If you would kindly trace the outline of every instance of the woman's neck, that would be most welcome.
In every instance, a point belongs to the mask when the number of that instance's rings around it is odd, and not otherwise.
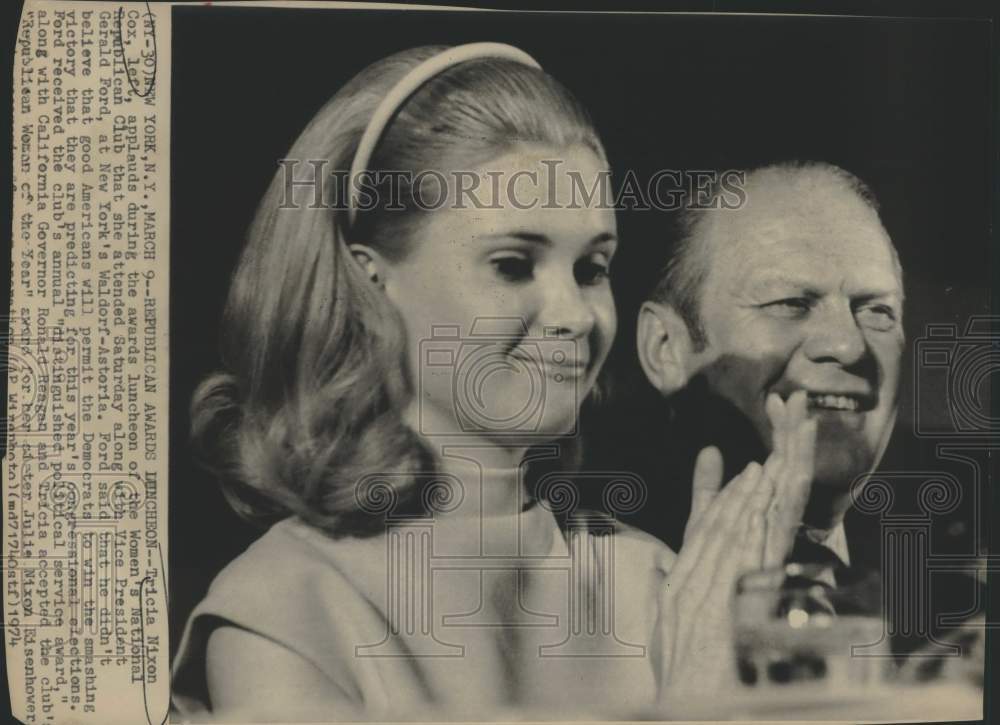
[[[438,453],[441,470],[455,485],[461,487],[461,502],[451,513],[458,515],[473,515],[487,517],[513,515],[523,510],[529,499],[524,484],[524,473],[521,465],[524,454],[524,449],[508,449],[488,444],[478,445],[469,441],[460,445],[442,446]]]
[[[425,438],[439,462],[441,473],[453,480],[452,486],[461,489],[460,496],[451,498],[462,503],[446,511],[450,515],[497,516],[515,514],[524,509],[530,499],[525,489],[523,463],[529,448],[523,440],[506,444],[478,435],[444,435],[438,434]],[[433,409],[420,411],[414,402],[407,410],[404,417],[414,430],[421,431],[420,414],[434,415]],[[448,430],[451,423],[443,415],[432,428],[439,430]]]

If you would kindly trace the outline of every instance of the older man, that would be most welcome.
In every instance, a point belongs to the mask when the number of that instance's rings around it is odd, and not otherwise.
[[[702,442],[719,445],[729,470],[737,470],[748,460],[762,460],[771,446],[772,433],[764,405],[770,392],[787,399],[794,391],[805,390],[810,414],[817,422],[815,471],[804,516],[803,556],[848,559],[842,521],[850,503],[850,485],[859,475],[871,470],[883,454],[895,417],[904,337],[902,323],[903,288],[901,267],[893,244],[880,221],[873,195],[860,180],[837,166],[819,163],[771,165],[748,173],[745,184],[746,204],[738,210],[712,209],[686,212],[677,248],[652,296],[641,307],[637,331],[640,364],[652,385],[674,402],[685,425],[697,429]]]
[[[740,209],[708,208],[684,212],[677,245],[651,296],[641,305],[637,327],[639,362],[649,382],[669,400],[675,417],[669,458],[685,447],[691,458],[706,445],[719,448],[728,471],[725,476],[694,472],[692,511],[680,551],[683,559],[692,527],[707,508],[726,505],[716,493],[719,480],[727,480],[750,461],[763,462],[774,450],[773,393],[785,400],[806,396],[808,416],[816,425],[812,480],[775,494],[800,498],[792,507],[800,520],[798,536],[780,538],[781,551],[769,560],[824,563],[823,576],[830,583],[837,564],[851,564],[843,522],[851,503],[851,485],[876,467],[884,453],[895,421],[904,340],[902,268],[894,246],[881,222],[874,197],[866,185],[851,173],[827,163],[779,163],[748,172],[745,181],[746,204]],[[894,652],[901,655],[919,646],[922,656],[909,659],[903,670],[922,678],[928,655],[942,652],[941,642],[902,634],[891,642]],[[969,612],[981,596],[936,585],[930,597],[933,612]],[[959,628],[949,633],[930,623],[933,636],[961,644],[967,653],[977,651],[972,638],[981,637],[983,628]],[[724,599],[718,574],[703,570],[700,576],[716,582],[715,597]],[[851,545],[860,552],[881,545],[871,538]],[[737,546],[728,554],[720,548],[719,561],[743,555]],[[982,677],[981,660],[971,663],[973,679]],[[723,531],[694,533],[719,539]],[[904,618],[923,616],[916,610]]]

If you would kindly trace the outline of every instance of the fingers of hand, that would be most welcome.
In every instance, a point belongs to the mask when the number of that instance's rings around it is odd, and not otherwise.
[[[759,537],[760,543],[764,540],[763,526],[757,526],[758,531],[754,531],[750,523],[752,518],[749,512],[752,505],[749,501],[736,524],[733,539],[737,541],[736,546],[729,546],[726,551],[720,553],[716,563],[710,596],[717,602],[725,602],[728,606],[733,596],[737,579],[747,569],[748,545],[756,545],[760,550],[761,544],[748,538]]]
[[[783,463],[782,469],[776,483],[776,495],[781,501],[780,512],[775,518],[784,526],[794,528],[800,523],[808,500],[814,475],[815,443],[817,424],[815,419],[811,420],[805,418],[804,414],[797,420],[795,429],[789,439],[788,454]]]
[[[815,472],[815,459],[817,428],[818,424],[815,419],[806,420],[799,426],[796,437],[794,465],[799,476],[807,482],[811,482]]]
[[[774,493],[773,484],[767,479],[762,477],[761,485],[752,493],[746,503],[742,526],[745,532],[744,537],[744,550],[743,569],[748,570],[757,569],[765,566],[765,548],[767,528],[767,523],[765,515]]]
[[[673,685],[686,680],[685,674],[699,673],[696,678],[704,685],[706,679],[728,678],[733,660],[732,619],[736,583],[745,570],[758,567],[764,539],[763,510],[769,497],[757,486],[739,500],[742,506],[731,525],[723,525],[728,519],[726,511],[714,522],[712,539],[706,544],[695,574],[690,577],[683,593],[673,602],[671,619],[676,633],[672,645],[674,671],[670,673]],[[730,486],[760,477],[761,471],[758,467],[738,482],[734,481]],[[758,553],[758,562],[748,565],[747,544]]]
[[[687,532],[697,526],[698,522],[710,505],[721,487],[723,475],[723,460],[720,450],[712,445],[700,451],[695,463],[693,478],[691,511],[686,528],[685,539]]]
[[[787,404],[786,431],[786,460],[793,463],[800,463],[804,439],[802,433],[804,428],[810,425],[815,426],[815,421],[808,420],[807,407],[807,396],[805,392],[800,390],[791,395]]]
[[[732,659],[732,603],[737,579],[746,568],[758,568],[763,551],[764,531],[764,512],[773,495],[773,485],[764,478],[762,465],[751,463],[716,496],[691,540],[686,542],[668,580],[669,592],[664,601],[670,631],[665,646],[669,653],[667,675],[671,684],[685,681],[685,675],[701,672],[696,679],[704,680],[711,671],[717,675],[730,674]],[[748,557],[748,545],[755,554]]]
[[[781,419],[782,427],[775,430],[772,456],[777,456],[783,464],[793,460],[797,454],[800,428],[806,420],[806,392],[801,390],[793,393],[785,404],[784,414]],[[775,480],[783,481],[783,476]]]
[[[681,557],[699,556],[705,541],[712,538],[721,518],[733,522],[738,513],[741,500],[750,490],[758,485],[761,474],[761,468],[759,464],[752,462],[721,491],[717,492],[708,502],[707,506],[693,526],[689,523],[685,533],[685,539],[680,553]]]
[[[701,527],[692,543],[697,545],[690,558],[682,563],[679,558],[674,570],[683,577],[683,585],[677,579],[679,601],[694,612],[701,608],[706,599],[730,594],[728,589],[723,593],[715,590],[718,586],[729,587],[732,582],[717,581],[718,573],[725,563],[735,559],[738,566],[743,559],[745,530],[742,519],[746,512],[748,499],[761,484],[762,470],[760,464],[750,463],[744,471],[731,482],[706,513]]]
[[[745,497],[738,521],[734,527],[734,535],[738,543],[738,550],[734,548],[731,556],[719,560],[714,583],[714,596],[720,600],[730,601],[735,591],[735,586],[739,577],[748,570],[759,569],[763,564],[766,533],[765,513],[772,498],[773,490],[766,479],[762,475],[759,484]]]
[[[782,494],[779,489],[772,501],[767,507],[764,514],[766,536],[764,557],[766,566],[776,566],[782,564],[790,550],[798,524],[798,517],[790,512],[787,498],[788,494]]]
[[[777,497],[784,491],[782,490],[786,459],[784,454],[776,452],[772,452],[768,457],[764,464],[763,471],[763,476],[769,483],[770,488]]]
[[[787,427],[781,452],[775,451],[766,463],[768,472],[775,482],[776,509],[769,513],[771,520],[776,521],[783,517],[787,519],[784,523],[794,525],[799,522],[808,498],[814,471],[816,420],[807,418],[806,391],[797,391],[790,396],[787,406]]]
[[[765,401],[765,409],[772,431],[772,449],[775,453],[779,453],[784,450],[786,439],[785,420],[786,422],[786,405],[778,393],[769,393]]]
[[[815,439],[815,420],[807,420],[806,395],[805,391],[797,391],[790,396],[785,406],[783,418],[777,415],[777,406],[773,406],[775,413],[774,419],[782,423],[774,431],[774,449],[764,465],[764,477],[773,486],[773,496],[762,515],[765,521],[765,528],[762,558],[764,566],[776,566],[782,563],[790,550],[807,501],[813,473],[813,450],[809,442]]]
[[[789,427],[793,428],[805,420],[807,412],[807,394],[805,390],[797,390],[790,395],[786,403],[786,417]]]

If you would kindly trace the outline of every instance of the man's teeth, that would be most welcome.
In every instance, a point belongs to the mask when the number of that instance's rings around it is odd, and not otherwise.
[[[819,407],[836,410],[857,411],[859,408],[859,402],[856,398],[840,395],[833,395],[827,394],[819,395],[809,394],[809,402],[815,407]]]

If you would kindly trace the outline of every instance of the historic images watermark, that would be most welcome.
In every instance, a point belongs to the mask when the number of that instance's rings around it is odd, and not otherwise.
[[[639,512],[648,499],[647,485],[638,475],[625,471],[584,472],[563,470],[565,453],[561,442],[578,435],[579,405],[589,386],[587,353],[579,341],[560,335],[559,327],[531,324],[522,317],[477,316],[468,324],[435,324],[418,346],[419,365],[414,387],[420,431],[434,447],[440,463],[436,471],[372,473],[357,480],[354,492],[357,508],[376,519],[386,532],[385,568],[387,628],[381,640],[356,644],[357,657],[464,657],[464,632],[501,627],[534,632],[537,658],[644,657],[647,650],[624,633],[618,608],[626,595],[614,576],[622,555],[616,553],[614,532],[619,518]],[[565,547],[538,546],[535,533],[509,524],[521,518],[483,513],[492,475],[477,458],[487,440],[527,452],[516,472],[515,501],[508,501],[512,515],[536,505],[564,524]],[[444,595],[462,579],[479,593],[479,606],[469,607]],[[487,602],[490,592],[512,591],[508,609],[495,610]],[[540,581],[549,598],[533,603]],[[534,595],[525,582],[535,581]],[[453,523],[464,518],[468,526]]]
[[[517,317],[477,317],[465,335],[460,325],[434,325],[429,337],[420,341],[418,379],[419,430],[425,435],[551,436],[551,431],[545,429],[546,409],[557,402],[573,409],[569,424],[558,432],[562,435],[575,435],[578,428],[575,410],[582,392],[579,388],[582,369],[576,340],[560,336],[558,326],[545,326],[540,335],[532,336],[525,321]],[[441,420],[429,403],[435,390],[442,393],[452,401],[453,420]]]
[[[1000,367],[1000,317],[972,315],[963,327],[950,323],[929,323],[915,342],[913,360],[914,437],[934,442],[936,458],[953,470],[881,471],[858,478],[852,488],[852,504],[859,513],[879,517],[884,619],[882,638],[901,637],[918,644],[908,660],[923,669],[940,668],[944,660],[964,658],[982,650],[984,630],[998,626],[986,621],[986,578],[1000,569],[1000,558],[985,548],[986,536],[980,531],[991,462],[1000,449],[996,436],[1000,423],[991,409],[991,383]],[[970,543],[965,551],[941,550],[934,539],[934,521],[955,511],[964,503]],[[954,612],[935,599],[941,591],[944,582],[959,601]],[[853,656],[880,656],[875,643],[852,647]],[[981,678],[982,659],[973,657],[968,669]]]
[[[914,365],[915,434],[920,437],[954,440],[983,440],[1000,435],[1000,419],[991,410],[991,381],[1000,368],[1000,317],[971,316],[962,330],[953,323],[927,324],[924,335],[916,341]]]
[[[384,593],[387,624],[382,640],[355,645],[356,657],[465,657],[466,647],[451,640],[449,635],[467,628],[509,627],[539,631],[538,658],[646,657],[646,646],[627,641],[618,607],[626,593],[614,575],[619,564],[614,535],[619,517],[639,511],[649,498],[646,483],[636,475],[625,471],[586,472],[553,471],[539,477],[528,488],[540,506],[565,520],[566,551],[533,552],[522,537],[525,532],[514,530],[500,540],[490,534],[488,525],[478,527],[480,539],[458,548],[439,541],[441,517],[477,500],[476,487],[485,481],[463,481],[454,475],[393,472],[363,476],[355,485],[355,497],[360,509],[383,520],[386,533],[386,588]],[[482,591],[488,591],[504,573],[516,572],[512,609],[501,618],[484,606],[470,611],[455,610],[455,604],[435,597],[435,583],[458,574],[478,578]],[[526,576],[547,576],[560,583],[551,611],[539,611],[525,601],[523,586]],[[401,505],[397,490],[400,483],[416,485],[422,510],[418,515]],[[469,460],[475,446],[451,445],[442,448],[442,454]],[[599,494],[600,507],[592,509],[581,506],[583,489]],[[559,457],[558,446],[536,451],[537,457]]]
[[[661,169],[642,177],[632,169],[614,179],[609,169],[588,175],[575,168],[567,168],[563,159],[541,159],[540,169],[511,172],[496,170],[366,170],[352,177],[348,170],[330,169],[329,159],[283,159],[278,161],[284,187],[280,209],[295,209],[305,205],[311,209],[347,210],[353,205],[362,212],[378,208],[386,211],[457,209],[595,209],[676,211],[682,209],[739,209],[746,203],[745,172],[741,170],[695,170]],[[564,174],[570,187],[557,190],[557,174]]]

